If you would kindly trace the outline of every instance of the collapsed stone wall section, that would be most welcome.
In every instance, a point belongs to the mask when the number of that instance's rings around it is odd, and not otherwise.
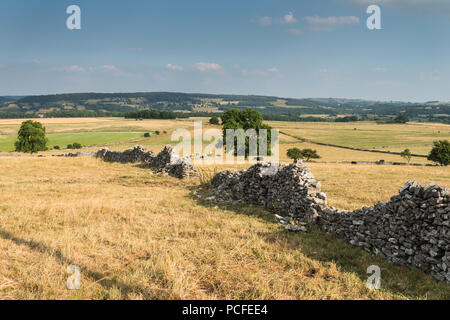
[[[434,183],[425,187],[414,181],[410,181],[401,189],[399,194],[394,196],[387,202],[380,202],[372,206],[353,211],[340,210],[327,205],[327,197],[321,190],[320,182],[316,181],[308,167],[301,161],[290,165],[278,166],[267,163],[263,164],[259,163],[247,170],[236,171],[230,170],[219,172],[211,181],[216,201],[231,203],[245,203],[259,205],[277,212],[281,212],[297,220],[310,223],[317,223],[323,230],[334,233],[351,244],[362,248],[367,251],[387,258],[390,262],[420,269],[441,281],[450,282],[450,190]],[[272,174],[266,174],[269,168],[277,168]],[[302,230],[302,226],[291,230]]]
[[[157,169],[157,172],[170,175],[181,179],[194,177],[198,176],[198,172],[191,162],[189,158],[181,158],[177,156],[174,150],[171,146],[167,146],[157,155],[151,151],[146,151],[142,146],[137,146],[132,149],[127,150],[123,152],[111,151],[107,148],[102,148],[96,153],[96,157],[108,162],[131,163],[142,163],[144,167],[153,168]]]

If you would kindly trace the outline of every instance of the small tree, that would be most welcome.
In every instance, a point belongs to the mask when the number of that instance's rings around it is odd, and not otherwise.
[[[312,159],[319,159],[321,158],[318,154],[316,150],[308,149],[304,149],[303,151],[302,149],[302,154],[305,159],[306,157],[306,161],[310,161]]]
[[[263,122],[263,118],[261,114],[255,110],[249,108],[245,110],[231,109],[224,112],[221,118],[222,122],[223,140],[224,145],[227,145],[227,130],[235,130],[236,133],[242,129],[244,132],[250,129],[254,130],[256,134],[256,148],[257,156],[271,156],[272,127],[264,123]],[[234,145],[234,155],[244,154],[246,159],[250,154],[250,137],[248,136],[244,137],[245,142],[245,146],[238,145],[238,137],[234,135],[234,142],[228,143]],[[267,134],[265,141],[267,145],[266,149],[268,154],[260,154],[259,151],[264,147],[259,145],[261,136],[263,136],[264,132]],[[242,148],[245,150],[237,150]],[[227,150],[228,153],[231,150]]]
[[[18,133],[18,138],[15,144],[15,150],[19,152],[32,153],[36,153],[39,151],[43,151],[47,150],[47,146],[48,140],[46,137],[46,130],[40,122],[29,120],[22,123]]]
[[[215,117],[210,118],[209,123],[213,125],[219,125],[220,123],[220,121],[218,117],[214,116]]]
[[[440,141],[436,141],[434,142],[434,146],[431,151],[428,157],[428,160],[438,163],[442,166],[448,166],[450,163],[450,142],[447,140],[442,140]]]
[[[407,116],[403,114],[399,114],[393,121],[394,123],[405,124],[409,122],[409,120],[408,116]]]
[[[144,137],[147,138],[151,137],[151,134],[147,132],[147,133],[144,134]]]
[[[72,144],[73,149],[81,149],[82,147],[83,146],[79,143],[76,142]]]
[[[409,164],[410,162],[412,157],[412,153],[411,153],[410,149],[406,149],[400,153],[401,157],[405,159]]]
[[[155,131],[156,136],[157,135],[160,135],[160,131],[156,130],[158,131]]]
[[[287,156],[291,159],[295,160],[296,161],[304,158],[302,151],[298,148],[292,148],[287,150]]]

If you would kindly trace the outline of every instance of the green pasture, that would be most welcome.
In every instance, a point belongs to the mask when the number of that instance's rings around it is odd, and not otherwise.
[[[427,154],[433,145],[433,141],[440,140],[450,139],[450,126],[445,126],[400,125],[383,125],[355,123],[342,125],[336,124],[314,124],[308,123],[285,126],[281,125],[280,130],[289,134],[316,142],[331,144],[350,147],[391,151],[401,151],[407,148],[416,153],[421,154]]]
[[[77,142],[85,146],[99,145],[135,139],[143,136],[144,132],[78,132],[74,133],[52,133],[47,135],[49,142],[48,147],[59,146],[64,149],[69,144]],[[17,139],[17,135],[0,135],[0,151],[14,151],[14,143]]]

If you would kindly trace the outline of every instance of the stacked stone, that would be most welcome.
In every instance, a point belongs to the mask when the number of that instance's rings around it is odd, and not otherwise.
[[[156,155],[152,152],[147,152],[142,146],[136,146],[132,149],[130,149],[123,152],[111,151],[107,148],[103,148],[98,151],[96,155],[97,157],[102,159],[107,162],[133,163],[143,162],[154,157]]]
[[[168,171],[167,173],[172,176],[181,179],[192,178],[200,176],[198,172],[195,168],[190,162],[186,161],[182,161],[180,162],[170,166]]]
[[[213,179],[211,183],[215,190],[216,198],[220,201],[235,201],[258,205],[273,210],[278,210],[297,219],[312,222],[318,217],[319,212],[325,209],[327,205],[326,195],[320,191],[321,186],[319,182],[315,180],[310,170],[302,161],[290,165],[284,166],[268,163],[258,163],[247,170],[237,171],[233,171],[229,170],[218,173]]]
[[[146,160],[144,164],[148,167],[152,167],[156,168],[159,173],[167,174],[181,179],[197,177],[199,174],[193,165],[188,157],[181,158],[176,154],[174,149],[170,146],[165,146],[163,150],[155,157]]]
[[[236,201],[243,202],[244,198],[243,189],[243,185],[244,183],[242,177],[245,171],[231,170],[225,170],[216,174],[211,181],[215,194],[215,200],[222,202],[231,202]]]
[[[158,172],[171,175],[181,179],[194,177],[198,176],[198,172],[191,163],[189,158],[182,158],[178,157],[171,146],[166,146],[157,156],[152,152],[147,152],[142,146],[137,146],[132,149],[127,150],[123,152],[111,151],[107,148],[100,149],[96,154],[96,157],[108,162],[133,163],[143,163],[144,167],[156,168]]]
[[[390,262],[418,268],[430,274],[438,280],[450,282],[450,217],[449,190],[438,185],[433,184],[423,187],[418,182],[410,181],[401,190],[399,195],[393,196],[389,202],[379,202],[375,206],[349,212],[329,208],[322,213],[320,219],[320,225],[324,230],[331,231],[355,245],[363,248],[367,251],[386,257]]]
[[[302,161],[282,167],[274,177],[275,183],[275,188],[269,188],[269,209],[279,209],[284,212],[297,219],[308,222],[315,222],[320,212],[327,207],[327,195],[321,192],[321,184],[314,177],[310,170]]]
[[[149,167],[155,167],[159,169],[161,169],[169,166],[173,164],[174,164],[177,159],[177,157],[175,153],[173,148],[170,146],[165,146],[163,150],[157,155],[149,158],[144,161],[144,164]]]

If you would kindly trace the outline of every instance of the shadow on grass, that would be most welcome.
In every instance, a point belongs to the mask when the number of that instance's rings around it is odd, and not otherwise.
[[[420,270],[389,263],[386,259],[369,253],[358,247],[353,246],[333,234],[324,232],[317,226],[307,226],[308,232],[295,233],[284,230],[280,225],[280,230],[270,233],[262,233],[258,235],[268,242],[292,250],[297,250],[307,257],[323,264],[334,263],[342,272],[354,274],[365,284],[370,275],[366,272],[369,266],[375,265],[381,267],[381,290],[394,294],[400,298],[411,299],[433,299],[446,300],[450,299],[450,285],[438,281]],[[222,209],[231,213],[249,216],[269,224],[277,224],[274,214],[261,207],[250,205],[225,205],[203,200],[197,197],[194,193],[208,193],[208,188],[204,186],[192,186],[190,196],[199,205],[210,208],[217,205]]]
[[[151,299],[155,297],[151,295],[143,288],[138,286],[132,286],[114,279],[110,279],[107,275],[93,271],[65,257],[59,249],[52,248],[43,243],[32,240],[27,240],[17,237],[6,231],[0,229],[0,237],[4,239],[10,241],[19,246],[25,246],[36,252],[47,255],[55,259],[57,263],[65,267],[72,265],[78,265],[81,269],[82,275],[91,279],[103,287],[108,290],[117,288],[121,291],[122,299],[127,299],[130,294],[140,294],[145,298]]]

